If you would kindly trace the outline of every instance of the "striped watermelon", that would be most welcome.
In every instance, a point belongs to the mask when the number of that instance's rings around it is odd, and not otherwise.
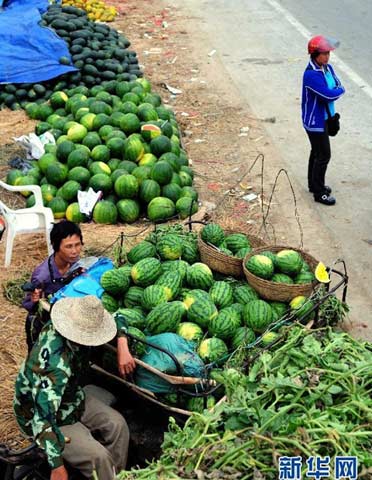
[[[231,346],[233,350],[235,350],[241,346],[242,346],[253,343],[255,340],[255,335],[253,330],[245,326],[241,327],[240,327],[235,331],[233,336],[231,340]]]
[[[212,301],[204,299],[205,300],[196,299],[191,305],[187,311],[187,317],[190,322],[196,323],[203,328],[209,328],[210,322],[218,315],[218,311],[216,307]]]
[[[124,294],[125,291],[128,290],[130,283],[130,278],[127,273],[126,269],[119,268],[115,269],[109,270],[103,273],[100,280],[101,285],[106,292],[114,296]]]
[[[203,337],[204,334],[202,328],[198,325],[194,323],[190,322],[181,322],[178,327],[176,333],[185,339],[192,342],[199,343]]]
[[[212,300],[218,308],[223,308],[228,306],[233,303],[233,290],[231,286],[228,282],[222,281],[216,281],[209,290],[209,294]]]
[[[250,247],[244,247],[240,249],[234,254],[235,257],[243,259],[246,255],[252,251],[252,248]]]
[[[144,258],[138,262],[132,267],[131,271],[131,275],[133,282],[137,285],[144,287],[148,286],[154,283],[161,274],[162,270],[161,266],[161,262],[157,259],[153,258]]]
[[[124,303],[125,307],[129,308],[133,307],[137,305],[141,305],[142,301],[143,291],[145,290],[141,287],[137,286],[133,286],[129,288],[124,297]]]
[[[281,273],[273,273],[275,274],[271,277],[270,281],[274,282],[279,283],[293,284],[294,283],[293,279],[289,276],[285,274]]]
[[[140,311],[130,308],[119,308],[115,313],[114,317],[119,329],[122,327],[126,328],[130,326],[138,328],[142,331],[144,329],[146,324],[146,320],[144,316]]]
[[[315,280],[315,276],[314,275],[311,271],[307,271],[301,270],[299,274],[296,275],[294,279],[294,283],[299,284],[311,283],[312,282]]]
[[[219,363],[223,361],[225,356],[228,354],[228,349],[224,341],[218,338],[214,337],[212,338],[207,338],[201,342],[198,349],[198,353],[201,359],[206,363],[218,362]]]
[[[266,256],[266,257],[270,258],[270,259],[274,264],[276,256],[273,252],[269,251],[262,251],[264,252],[260,252],[260,255]]]
[[[254,300],[244,305],[243,316],[243,320],[246,326],[252,329],[256,332],[262,333],[269,326],[273,320],[273,315],[270,304],[262,300]]]
[[[306,319],[311,320],[315,315],[315,310],[311,313],[309,312],[313,309],[314,305],[312,300],[304,296],[297,296],[291,300],[290,305],[291,311],[296,317],[301,319],[302,317]]]
[[[190,266],[187,272],[187,276],[186,277],[188,285],[193,288],[197,289],[201,289],[208,290],[212,285],[214,281],[212,272],[210,268],[205,264],[198,262]]]
[[[135,327],[130,326],[126,332],[136,338],[134,338],[128,337],[128,346],[131,353],[133,355],[137,357],[141,357],[146,351],[146,344],[145,344],[140,341],[136,341],[136,339],[140,339],[141,340],[146,341],[146,337],[144,333],[139,329]]]
[[[165,272],[174,271],[180,273],[180,274],[183,280],[186,276],[189,266],[187,262],[183,260],[177,260],[173,261],[168,261],[162,262],[162,267],[164,274]]]
[[[259,298],[257,293],[250,285],[246,284],[244,285],[239,285],[233,289],[233,301],[241,304],[244,305],[251,301]]]
[[[134,264],[141,260],[145,258],[151,257],[155,257],[156,253],[156,249],[154,245],[151,243],[146,241],[142,241],[130,249],[128,253],[127,254],[128,261],[133,264]]]
[[[286,303],[275,301],[271,301],[270,304],[272,310],[273,316],[273,320],[275,320],[279,319],[284,316],[288,309],[288,305]]]
[[[103,306],[109,313],[114,313],[119,307],[118,301],[112,296],[105,292],[104,292],[101,297],[100,299]]]
[[[182,256],[181,258],[191,265],[195,263],[200,261],[198,246],[196,240],[195,242],[184,239],[183,244],[183,249]]]
[[[178,301],[175,301],[167,303],[161,304],[157,306],[150,312],[146,318],[146,329],[153,335],[162,333],[167,332],[175,332],[177,329],[180,322],[185,311],[185,307],[182,302]]]
[[[245,265],[246,267],[252,274],[264,279],[270,279],[273,274],[274,270],[274,265],[271,259],[263,255],[257,254],[249,258]]]
[[[167,295],[166,288],[162,286],[158,285],[151,285],[146,287],[143,292],[141,304],[145,309],[150,310],[159,305],[168,301],[168,297]]]
[[[239,233],[235,233],[228,235],[225,237],[225,241],[226,247],[230,250],[235,254],[239,249],[251,247],[250,243],[248,239],[245,234]]]
[[[211,320],[208,327],[208,331],[210,334],[223,340],[227,340],[231,338],[234,334],[236,330],[240,327],[240,317],[236,310],[229,307],[227,307],[221,310],[220,310],[217,316]]]
[[[244,305],[240,303],[232,303],[230,306],[230,308],[233,308],[239,315],[242,319],[243,308],[244,310]]]
[[[181,258],[183,248],[183,244],[182,240],[178,235],[174,234],[166,234],[159,239],[156,245],[157,252],[163,260],[175,260]]]
[[[296,275],[302,270],[303,260],[301,254],[294,250],[286,249],[278,252],[276,255],[274,262],[275,267],[282,273],[289,275]]]
[[[181,273],[174,271],[164,273],[156,280],[155,284],[164,287],[166,296],[168,300],[172,300],[178,296],[182,285],[182,277]]]
[[[204,242],[218,246],[223,242],[224,238],[225,238],[224,231],[220,225],[214,223],[210,223],[203,227],[201,231],[201,237]]]
[[[184,296],[183,301],[187,310],[188,309],[190,308],[192,304],[198,300],[202,302],[204,301],[208,302],[212,302],[212,301],[209,295],[206,291],[199,289],[191,289],[193,290],[188,290]]]

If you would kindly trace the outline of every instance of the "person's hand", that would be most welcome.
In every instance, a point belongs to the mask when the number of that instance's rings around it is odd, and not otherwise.
[[[43,289],[36,288],[31,294],[31,301],[35,303],[39,301],[41,299],[43,291],[41,290]]]
[[[117,341],[117,358],[119,374],[123,377],[127,375],[132,373],[136,367],[135,361],[129,350],[127,341],[127,337],[119,337]]]
[[[64,465],[61,465],[61,466],[51,470],[50,480],[68,480],[68,473]]]

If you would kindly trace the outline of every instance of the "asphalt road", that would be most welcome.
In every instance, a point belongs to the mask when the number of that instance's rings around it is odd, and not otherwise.
[[[304,201],[312,208],[339,247],[339,255],[346,259],[352,271],[353,290],[359,293],[351,301],[355,300],[356,317],[369,324],[368,332],[372,332],[371,286],[372,282],[372,150],[372,57],[370,53],[372,42],[372,4],[368,2],[324,0],[199,0],[173,0],[175,5],[188,9],[194,21],[199,23],[206,36],[224,64],[228,76],[240,90],[242,100],[248,103],[255,114],[262,119],[275,117],[275,123],[267,123],[267,129],[282,159],[283,165],[298,181]],[[341,114],[342,130],[332,142],[332,159],[328,170],[327,183],[332,186],[337,203],[334,207],[328,207],[315,203],[306,191],[306,172],[309,149],[308,140],[301,123],[300,110],[302,73],[308,61],[307,42],[310,37],[320,33],[340,39],[341,47],[331,55],[331,61],[348,92],[337,103],[337,109]]]

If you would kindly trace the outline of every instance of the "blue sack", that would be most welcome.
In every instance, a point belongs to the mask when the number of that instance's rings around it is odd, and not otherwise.
[[[54,294],[50,301],[51,305],[62,298],[71,297],[83,297],[87,295],[93,295],[101,299],[104,290],[100,284],[100,280],[103,273],[114,268],[113,262],[109,259],[105,257],[101,257],[90,267],[82,274],[75,278],[68,284],[63,287]]]
[[[41,17],[40,13],[46,12],[49,4],[47,0],[8,0],[0,11],[0,84],[11,83],[34,83],[48,80],[70,72],[78,71],[75,67],[60,64],[59,59],[64,56],[71,59],[67,44],[52,29],[40,26]]]

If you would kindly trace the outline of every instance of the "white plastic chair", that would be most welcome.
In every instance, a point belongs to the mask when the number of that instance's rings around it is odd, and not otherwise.
[[[45,233],[46,237],[48,251],[49,255],[53,252],[50,240],[50,231],[53,226],[54,218],[53,213],[51,209],[43,205],[41,190],[38,185],[12,186],[7,184],[0,180],[0,186],[9,191],[15,192],[30,191],[34,194],[35,200],[34,206],[15,210],[10,208],[0,200],[0,213],[4,218],[6,225],[6,240],[5,267],[10,266],[13,246],[15,236],[19,234],[34,233]]]

